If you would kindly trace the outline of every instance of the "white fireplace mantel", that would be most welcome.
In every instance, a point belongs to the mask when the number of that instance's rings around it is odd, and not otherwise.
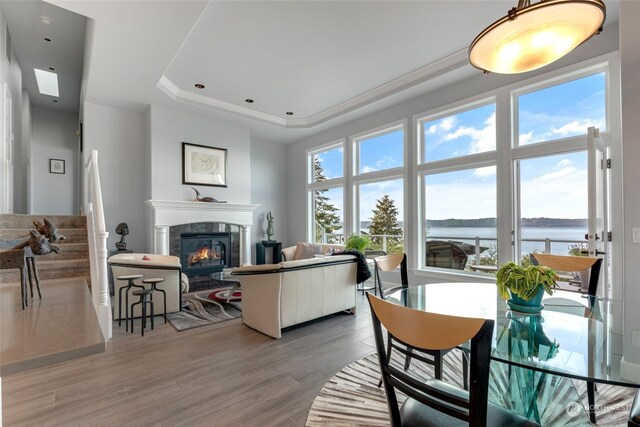
[[[149,200],[145,203],[151,206],[152,212],[154,243],[154,250],[155,254],[169,255],[169,226],[201,222],[218,222],[238,225],[240,229],[240,265],[250,264],[250,235],[250,231],[253,224],[253,213],[259,205],[247,204],[213,203],[184,201]]]

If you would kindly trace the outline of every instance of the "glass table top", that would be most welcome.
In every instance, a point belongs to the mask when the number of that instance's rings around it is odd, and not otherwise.
[[[560,376],[629,387],[640,387],[638,383],[622,378],[619,370],[620,360],[610,356],[609,335],[607,323],[608,301],[598,298],[588,299],[577,293],[557,290],[552,297],[545,294],[544,307],[540,314],[532,315],[511,311],[504,300],[498,296],[495,283],[439,283],[434,284],[414,286],[394,292],[387,297],[388,301],[419,310],[448,315],[494,319],[495,323],[492,351],[492,359],[499,362]]]

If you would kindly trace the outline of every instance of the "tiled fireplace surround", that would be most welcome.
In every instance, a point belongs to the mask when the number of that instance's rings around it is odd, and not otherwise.
[[[233,238],[235,233],[235,244],[239,245],[239,265],[247,265],[251,263],[251,227],[253,223],[253,212],[260,205],[252,205],[221,203],[150,200],[146,203],[152,207],[153,240],[154,254],[170,255],[170,250],[172,243],[172,232],[179,240],[180,227],[174,227],[179,225],[192,224],[194,228],[204,227],[222,231],[230,230]],[[239,234],[236,227],[222,226],[219,224],[235,225],[239,227]],[[208,225],[196,224],[198,223],[211,223]],[[232,240],[232,249],[234,244]]]

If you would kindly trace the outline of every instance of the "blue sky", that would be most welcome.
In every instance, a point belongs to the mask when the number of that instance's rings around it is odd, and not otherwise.
[[[587,126],[595,126],[605,130],[605,74],[601,73],[518,96],[519,140],[522,145],[586,134]],[[587,160],[586,151],[520,161],[521,208],[523,217],[587,218]],[[425,180],[427,190],[425,207],[427,217],[431,219],[496,217],[496,195],[495,166],[427,176]],[[495,105],[491,104],[471,110],[423,123],[423,161],[435,161],[495,150]],[[402,166],[402,129],[384,135],[361,141],[359,174]],[[401,179],[373,184],[360,185],[360,221],[369,220],[376,200],[389,193],[403,216],[403,190]],[[342,177],[343,149],[334,149],[319,155],[327,177]],[[335,204],[342,210],[342,199]],[[544,203],[540,203],[540,196],[544,194]]]

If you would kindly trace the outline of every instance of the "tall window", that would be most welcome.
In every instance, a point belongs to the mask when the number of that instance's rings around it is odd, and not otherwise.
[[[417,168],[421,186],[420,197],[422,201],[420,262],[421,266],[461,270],[468,269],[481,269],[483,265],[495,266],[497,261],[497,241],[496,224],[497,220],[496,183],[496,104],[490,100],[479,104],[428,116],[418,119],[418,129],[420,137],[421,159]]]
[[[343,141],[317,151],[313,151],[308,154],[309,167],[308,190],[311,216],[310,220],[311,240],[320,243],[342,243],[343,239],[344,213],[343,205],[344,197],[344,158]]]
[[[542,84],[524,91],[515,91],[512,97],[517,108],[515,122],[518,132],[514,141],[513,157],[516,182],[516,208],[517,214],[515,257],[525,264],[530,260],[529,255],[534,252],[580,255],[586,247],[585,235],[588,230],[588,195],[587,128],[593,126],[604,132],[607,128],[606,93],[606,72],[599,72],[553,84]]]
[[[404,156],[405,136],[404,123],[389,125],[353,137],[354,163],[353,183],[355,207],[354,223],[354,231],[370,237],[369,250],[382,250],[388,253],[404,253]]]

